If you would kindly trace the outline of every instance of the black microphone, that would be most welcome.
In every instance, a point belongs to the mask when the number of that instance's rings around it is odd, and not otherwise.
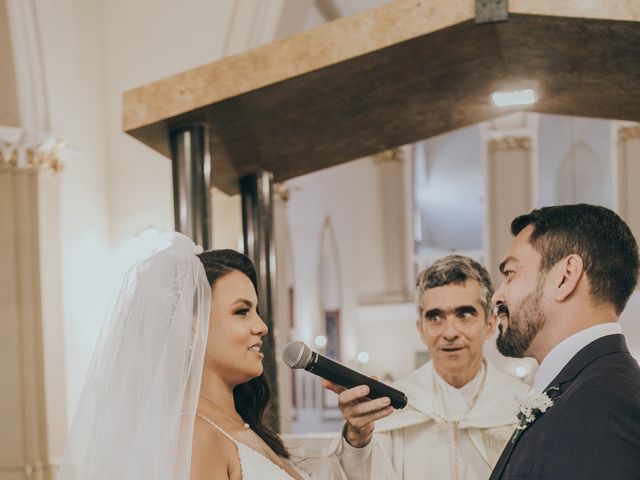
[[[302,368],[345,388],[351,388],[360,385],[367,385],[370,391],[367,397],[374,399],[384,397],[389,397],[391,406],[397,409],[405,408],[408,399],[404,393],[385,384],[364,375],[311,350],[302,341],[295,341],[288,344],[283,351],[283,360],[286,365],[294,369]]]

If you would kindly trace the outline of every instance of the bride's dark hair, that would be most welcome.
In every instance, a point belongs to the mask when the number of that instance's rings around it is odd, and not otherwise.
[[[274,452],[280,456],[286,458],[290,456],[282,441],[278,435],[263,423],[263,417],[270,398],[270,389],[265,377],[261,375],[235,387],[233,392],[236,409],[241,416],[251,427],[254,432],[265,441]],[[235,270],[242,272],[250,279],[257,293],[257,275],[253,264],[249,258],[245,255],[230,249],[205,251],[198,256],[204,266],[208,281],[212,288],[221,277]]]

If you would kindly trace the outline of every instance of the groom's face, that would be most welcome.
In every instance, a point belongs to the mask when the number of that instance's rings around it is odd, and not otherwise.
[[[496,342],[498,350],[504,355],[511,357],[519,357],[528,356],[532,345],[545,324],[544,305],[544,288],[546,276],[539,273],[540,255],[528,241],[534,228],[530,225],[521,231],[516,237],[500,265],[500,270],[503,275],[503,280],[493,297],[493,303],[497,310],[499,335]]]

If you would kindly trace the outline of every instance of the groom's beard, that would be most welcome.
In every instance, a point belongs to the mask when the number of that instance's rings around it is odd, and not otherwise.
[[[498,307],[498,316],[506,314],[508,318],[508,324],[505,329],[500,322],[498,327],[500,332],[496,342],[498,350],[504,355],[510,357],[522,358],[529,348],[534,338],[543,327],[545,322],[545,318],[541,308],[542,290],[542,278],[538,283],[534,292],[527,296],[510,312],[507,306],[503,304]]]

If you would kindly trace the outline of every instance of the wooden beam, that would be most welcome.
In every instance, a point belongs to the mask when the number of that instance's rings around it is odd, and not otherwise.
[[[559,3],[539,0],[511,0],[509,18],[507,22],[478,25],[474,22],[474,0],[433,0],[429,2],[399,0],[362,14],[332,22],[312,31],[295,36],[164,79],[125,93],[124,126],[127,132],[168,157],[167,130],[182,123],[205,122],[212,126],[212,153],[215,185],[228,193],[236,192],[238,178],[258,167],[273,172],[277,182],[493,118],[510,111],[490,104],[492,91],[527,87],[536,89],[539,99],[532,111],[640,121],[640,101],[634,88],[640,73],[640,2],[601,1],[597,10],[576,0]]]

